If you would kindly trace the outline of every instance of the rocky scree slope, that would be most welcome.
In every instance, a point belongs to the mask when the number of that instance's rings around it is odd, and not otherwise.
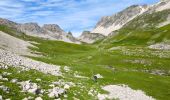
[[[17,38],[12,36],[0,31],[0,49],[8,50],[9,51],[14,52],[20,55],[26,55],[33,56],[33,54],[29,52],[31,52],[32,51],[27,48],[29,47],[33,47],[35,46],[31,45],[32,44],[28,42]]]

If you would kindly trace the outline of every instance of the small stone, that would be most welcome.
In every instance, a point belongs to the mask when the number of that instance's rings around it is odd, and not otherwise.
[[[61,100],[59,97],[58,99],[54,99],[57,100]]]
[[[25,99],[21,99],[24,100],[28,100],[28,98],[23,98]]]
[[[12,74],[13,73],[3,72],[2,75],[4,76],[8,76]]]
[[[3,81],[8,81],[8,78],[2,78]]]
[[[42,80],[38,78],[37,80],[36,78],[36,81],[40,81]]]
[[[29,96],[28,98],[29,100],[34,98],[35,97]]]
[[[70,86],[67,84],[65,84],[64,87],[64,89],[68,90],[69,88],[70,90]]]
[[[99,74],[94,75],[98,78],[102,78],[104,77]]]
[[[44,100],[40,97],[36,97],[38,98],[35,98],[35,100]]]
[[[64,98],[67,98],[69,96],[65,95],[64,94]]]
[[[51,87],[55,87],[55,85],[53,84],[48,85]]]
[[[0,76],[0,80],[4,79],[3,78],[1,74]]]
[[[0,94],[0,100],[3,100],[3,98]]]
[[[17,83],[18,81],[18,79],[13,79],[12,78],[11,83]]]
[[[48,90],[49,92],[48,96],[51,98],[57,98],[66,92],[65,91],[65,90],[61,88],[57,87],[52,88],[54,89],[50,89]]]
[[[65,65],[64,70],[67,72],[71,71],[70,70],[70,68],[66,66]]]

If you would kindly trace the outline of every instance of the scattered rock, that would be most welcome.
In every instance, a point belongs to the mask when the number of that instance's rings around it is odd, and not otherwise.
[[[70,70],[71,69],[67,66],[64,67],[65,72],[69,72]]]
[[[35,98],[35,100],[44,100],[40,97],[36,97],[38,98]]]
[[[99,78],[103,78],[104,77],[99,74],[95,74],[97,75],[93,75],[96,76],[99,80]]]
[[[67,98],[69,96],[65,95],[64,94],[64,98]]]
[[[158,44],[150,45],[149,48],[152,49],[167,50],[170,50],[170,44],[160,43]]]
[[[23,98],[25,99],[21,99],[24,100],[28,100],[28,98]]]
[[[36,81],[41,81],[41,79],[37,78]]]
[[[3,72],[2,75],[4,76],[8,76],[12,74],[13,73]]]
[[[103,100],[110,99],[108,100],[112,99],[127,100],[155,100],[155,99],[151,97],[146,95],[143,91],[139,90],[134,90],[129,87],[126,85],[107,85],[109,86],[104,86],[102,89],[109,92],[109,94],[100,94],[100,93],[97,95],[99,100]]]
[[[1,74],[0,76],[0,80],[4,79],[3,78]]]
[[[79,78],[83,78],[88,79],[88,77],[82,76],[75,73],[74,72],[74,77]]]
[[[53,84],[48,85],[51,87],[55,87],[55,85]]]
[[[10,89],[7,87],[3,85],[1,87],[0,85],[0,90],[1,88],[4,92],[9,93]]]
[[[153,70],[152,69],[151,74],[158,75],[165,75],[165,72],[161,70]]]
[[[18,81],[18,79],[13,79],[12,78],[11,83],[17,83]]]
[[[3,81],[8,81],[8,78],[2,78]]]
[[[65,94],[66,91],[64,89],[57,87],[52,88],[54,89],[50,89],[48,90],[49,92],[48,96],[51,98],[57,98],[64,94]]]
[[[3,98],[0,94],[0,100],[3,100]]]
[[[36,83],[32,83],[29,81],[23,81],[25,82],[20,82],[20,84],[22,87],[22,91],[36,94],[36,90],[37,92],[38,87]]]
[[[67,84],[65,84],[64,87],[64,89],[69,90],[70,88],[71,87]]]
[[[9,51],[1,50],[0,48],[0,62],[2,62],[6,64],[7,65],[14,67],[19,67],[26,71],[32,69],[37,70],[46,74],[51,74],[57,76],[61,76],[60,67],[60,66],[53,65],[47,64],[43,62],[32,60],[32,59],[21,56],[19,56],[19,55]]]

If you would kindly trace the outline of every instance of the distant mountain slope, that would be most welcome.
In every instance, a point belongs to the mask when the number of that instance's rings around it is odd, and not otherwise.
[[[80,41],[88,43],[93,43],[98,40],[104,39],[106,37],[104,35],[97,33],[90,33],[90,31],[84,31],[80,37],[79,38]]]
[[[112,16],[103,17],[97,24],[93,31],[91,32],[94,33],[99,33],[107,36],[108,35],[112,32],[120,29],[125,25],[127,26],[126,24],[141,15],[151,14],[153,13],[160,12],[165,10],[170,9],[170,0],[161,0],[161,1],[155,4],[147,6],[145,4],[144,6],[134,5],[116,14],[115,14]],[[168,23],[165,19],[166,23],[165,22],[160,23],[160,27],[166,25],[170,23],[170,17],[166,16],[166,17],[167,18],[163,17],[168,20]]]
[[[129,7],[126,9],[118,13],[111,16],[107,16],[102,18],[97,24],[95,28],[92,32],[93,33],[100,33],[106,36],[113,31],[120,29],[124,25],[128,22],[133,19],[137,16],[141,14],[146,11],[148,7],[144,5],[145,6],[134,5],[130,7]]]
[[[0,23],[1,27],[3,25],[8,27],[16,31],[16,34],[24,33],[31,36],[40,37],[46,39],[52,40],[56,40],[72,43],[80,43],[80,41],[79,41],[70,34],[67,33],[58,26],[59,25],[53,24],[47,24],[42,27],[41,27],[36,23],[23,23],[25,24],[16,23],[12,21],[6,19],[0,18]]]
[[[150,45],[158,43],[166,43],[170,44],[170,25],[163,24],[165,25],[161,26],[160,25],[162,23],[168,23],[167,19],[170,14],[170,10],[162,10],[164,11],[155,12],[151,14],[147,13],[140,16],[139,16],[125,25],[124,27],[117,31],[112,32],[101,44],[106,46],[104,47],[111,47],[114,45]]]

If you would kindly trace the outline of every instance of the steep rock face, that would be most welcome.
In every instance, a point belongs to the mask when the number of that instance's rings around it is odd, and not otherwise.
[[[21,31],[29,35],[34,35],[45,34],[45,31],[42,29],[41,28],[37,23],[24,23],[26,24],[22,24],[17,28],[20,28]]]
[[[124,25],[128,22],[133,19],[137,16],[141,14],[147,10],[148,8],[149,7],[145,5],[143,6],[134,5],[130,7],[129,7],[126,9],[118,13],[113,15],[114,16],[107,16],[102,18],[97,24],[95,28],[92,32],[93,33],[100,33],[106,36],[110,33],[115,30],[117,30],[123,27],[123,25]]]
[[[80,43],[77,39],[72,36],[72,34],[67,33],[58,26],[59,25],[53,24],[46,24],[41,28],[44,30],[49,34],[47,35],[51,35],[50,36],[55,38],[55,39],[67,42],[74,43],[78,43],[79,44]]]
[[[88,43],[92,43],[98,40],[105,38],[105,36],[101,34],[97,33],[90,33],[90,31],[84,31],[80,37],[79,38],[80,41]]]

